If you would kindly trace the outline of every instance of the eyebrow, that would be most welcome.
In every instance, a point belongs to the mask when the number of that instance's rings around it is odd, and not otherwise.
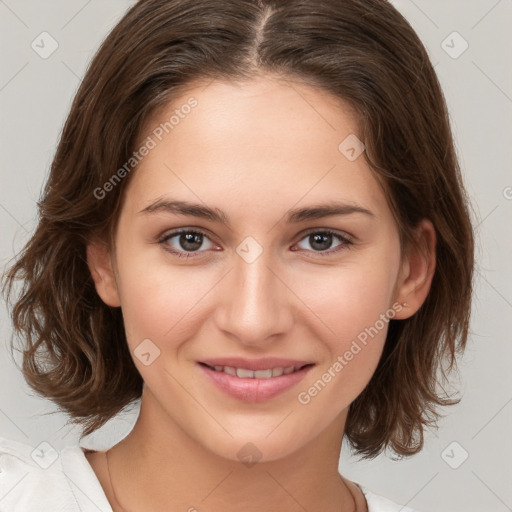
[[[138,214],[150,214],[164,212],[174,214],[197,217],[217,222],[229,227],[230,225],[229,217],[221,210],[217,208],[211,208],[203,204],[195,203],[185,201],[160,198],[138,212]],[[285,216],[285,223],[298,223],[309,220],[313,220],[338,215],[348,215],[356,213],[360,213],[375,218],[376,216],[372,211],[357,204],[332,201],[328,203],[293,209],[288,211]]]

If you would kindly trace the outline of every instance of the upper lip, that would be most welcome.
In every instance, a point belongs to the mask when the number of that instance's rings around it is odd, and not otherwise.
[[[224,357],[222,358],[216,358],[204,359],[198,362],[213,366],[227,366],[237,368],[252,370],[254,371],[259,370],[272,369],[276,368],[301,367],[313,363],[309,361],[269,357],[258,359],[249,359],[237,357]]]

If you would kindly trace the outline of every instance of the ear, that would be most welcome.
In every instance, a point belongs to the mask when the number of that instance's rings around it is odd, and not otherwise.
[[[400,272],[396,288],[396,300],[402,305],[402,309],[394,316],[398,319],[405,319],[410,317],[418,311],[427,297],[430,290],[433,277],[436,265],[436,236],[435,229],[430,221],[426,220],[421,221],[416,229],[415,236],[416,244],[410,244],[404,255]]]
[[[96,291],[105,304],[112,307],[119,307],[121,304],[119,296],[118,289],[114,274],[111,255],[106,244],[98,239],[89,243],[86,250],[88,266],[95,284]]]

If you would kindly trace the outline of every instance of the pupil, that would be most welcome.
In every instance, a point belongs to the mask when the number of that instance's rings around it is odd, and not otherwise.
[[[185,250],[192,251],[198,250],[202,243],[202,235],[198,233],[186,233],[181,235],[180,239],[180,243],[181,247]],[[194,246],[195,243],[198,246]],[[192,246],[188,245],[191,244]]]
[[[328,249],[331,244],[332,240],[332,235],[328,234],[313,234],[315,235],[311,235],[310,240],[312,237],[313,241],[311,244],[312,248],[316,248],[321,250]],[[319,244],[319,246],[315,247],[315,244]]]

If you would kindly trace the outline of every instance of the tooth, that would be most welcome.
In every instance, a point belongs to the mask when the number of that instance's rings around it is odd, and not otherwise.
[[[269,378],[273,376],[273,372],[272,369],[268,369],[266,370],[258,370],[254,372],[254,377],[257,378]]]
[[[254,378],[255,374],[255,372],[251,370],[241,368],[237,368],[236,371],[236,375],[240,378]]]
[[[236,376],[240,378],[269,378],[276,377],[280,376],[284,374],[289,374],[299,370],[301,366],[291,366],[286,368],[278,367],[273,369],[259,370],[254,371],[248,369],[231,367],[227,366],[217,366],[217,365],[213,367],[217,371],[226,373],[229,375]]]

